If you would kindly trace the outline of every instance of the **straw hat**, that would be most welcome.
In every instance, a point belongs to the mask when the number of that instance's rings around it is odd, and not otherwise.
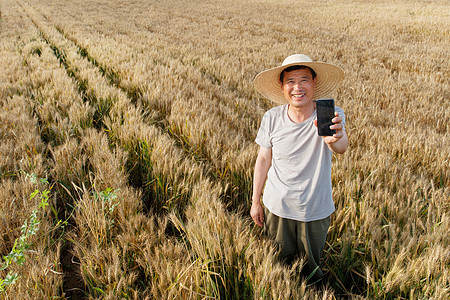
[[[316,75],[316,85],[313,100],[330,97],[340,84],[344,76],[343,70],[339,67],[332,64],[321,62],[313,62],[308,56],[301,54],[295,54],[288,57],[283,61],[282,65],[262,72],[257,75],[254,80],[254,85],[257,91],[272,101],[283,104],[288,103],[284,96],[281,86],[280,75],[283,70],[291,66],[297,65],[301,65],[309,67],[315,71]]]

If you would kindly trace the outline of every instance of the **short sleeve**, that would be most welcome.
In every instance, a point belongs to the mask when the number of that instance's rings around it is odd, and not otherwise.
[[[267,113],[262,118],[260,127],[256,137],[255,142],[262,147],[267,149],[272,148],[272,145],[270,137],[269,121],[269,117]]]

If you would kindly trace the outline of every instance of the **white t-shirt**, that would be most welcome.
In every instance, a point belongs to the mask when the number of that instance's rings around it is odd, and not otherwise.
[[[288,104],[269,109],[264,115],[255,142],[265,148],[272,148],[272,163],[268,173],[263,195],[263,203],[270,212],[280,217],[306,222],[318,220],[325,218],[332,214],[335,209],[332,197],[331,172],[331,164],[332,152],[317,132],[317,127],[313,125],[316,118],[316,110],[308,120],[298,124],[291,121],[288,115]],[[335,109],[343,120],[341,124],[345,125],[345,117],[342,109],[336,107]]]

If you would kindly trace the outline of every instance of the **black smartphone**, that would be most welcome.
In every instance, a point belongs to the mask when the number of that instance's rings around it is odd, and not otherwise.
[[[316,104],[317,118],[318,136],[331,136],[336,133],[336,130],[329,129],[332,124],[333,124],[332,120],[335,116],[335,110],[334,99],[319,99],[315,101]]]

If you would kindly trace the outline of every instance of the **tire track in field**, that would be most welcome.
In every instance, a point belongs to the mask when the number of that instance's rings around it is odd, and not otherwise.
[[[169,113],[154,104],[151,108],[158,113],[158,117],[152,120],[148,120],[148,122],[154,123],[176,143],[188,156],[192,156],[194,160],[202,164],[205,171],[204,174],[213,181],[226,181],[223,185],[227,188],[223,196],[230,199],[237,198],[242,198],[246,199],[250,193],[246,188],[245,177],[245,173],[239,173],[227,174],[228,170],[215,167],[210,161],[213,159],[208,155],[208,151],[205,149],[199,152],[193,149],[184,136],[182,129],[178,128],[173,128],[167,118]],[[64,38],[71,42],[77,47],[77,51],[81,56],[89,61],[93,65],[98,68],[100,72],[105,78],[109,85],[119,89],[124,92],[135,106],[139,104],[142,96],[142,91],[137,87],[127,87],[122,84],[120,76],[110,67],[102,64],[96,58],[91,55],[87,49],[78,43],[76,39],[65,33],[61,27],[52,25]],[[158,60],[156,63],[166,66],[170,66],[167,62]],[[231,201],[237,203],[246,203],[249,199],[242,201],[238,199]],[[231,205],[230,209],[236,209],[235,205]],[[221,115],[220,117],[226,118],[226,115]],[[232,128],[238,126],[231,124]],[[184,79],[189,81],[188,76]],[[246,138],[250,139],[248,133]]]
[[[158,44],[151,44],[152,49],[157,49],[164,53],[164,57],[151,57],[154,63],[165,67],[172,66],[179,64],[188,70],[199,74],[205,83],[204,87],[198,87],[199,92],[210,85],[217,87],[208,91],[208,95],[215,104],[219,106],[224,107],[236,113],[237,117],[227,121],[231,124],[229,126],[235,130],[241,129],[242,134],[246,136],[248,140],[253,140],[254,130],[256,130],[261,116],[267,108],[260,105],[263,101],[250,103],[252,102],[244,100],[239,90],[235,89],[225,80],[219,78],[202,66],[195,63],[195,61],[185,61],[180,53],[176,53],[167,49],[164,49],[164,45]],[[126,35],[120,36],[119,44],[129,46],[138,39],[134,36],[134,32],[130,32]],[[155,40],[161,40],[165,43],[168,37],[162,37],[160,34],[153,32],[142,24],[135,24],[142,28],[142,32],[150,32],[155,38]],[[90,28],[94,31],[103,36],[110,36],[115,42],[117,36],[108,34],[108,32],[104,32],[86,23],[86,28]],[[253,124],[244,128],[240,128],[239,124],[245,119],[253,121]],[[71,40],[79,46],[83,48],[76,40],[77,39],[65,33],[61,32],[67,38]],[[180,73],[179,75],[184,77],[182,78],[188,82],[193,80],[190,77]],[[132,93],[139,92],[139,87],[134,87]],[[133,40],[128,38],[128,34],[136,38]],[[114,76],[115,80],[121,80],[119,76]],[[149,48],[145,47],[139,49],[144,51]],[[108,73],[115,72],[109,68]],[[105,71],[109,67],[104,65]],[[197,81],[193,82],[198,85]],[[241,120],[241,122],[235,121],[236,120]],[[226,94],[226,99],[223,98]]]
[[[0,299],[20,299],[26,295],[30,298],[43,298],[59,294],[63,281],[61,265],[58,261],[60,253],[59,248],[62,243],[58,236],[61,228],[57,222],[54,200],[53,183],[48,176],[48,158],[49,148],[42,135],[40,121],[35,112],[35,87],[30,72],[32,68],[29,63],[35,59],[40,60],[41,54],[39,46],[43,43],[38,37],[38,32],[33,29],[33,24],[23,15],[20,7],[14,1],[3,7],[6,17],[1,20],[2,36],[0,71],[0,106],[2,110],[0,136],[2,162],[0,166],[2,213],[0,229],[0,247],[3,259],[14,254],[13,262],[21,255],[22,263],[13,264],[0,262],[6,269],[1,271],[0,283]],[[38,208],[39,200],[43,200],[43,195],[48,192],[48,203]],[[39,230],[36,238],[31,238],[30,230]],[[7,283],[10,275],[19,277]],[[32,219],[38,222],[32,226]]]
[[[73,255],[71,250],[73,247],[71,242],[64,238],[66,232],[64,228],[62,228],[62,232],[58,238],[61,242],[62,245],[58,259],[63,275],[61,291],[66,296],[82,299],[86,291],[80,272],[74,272],[73,270],[78,268],[78,258]],[[74,221],[66,217],[72,215],[63,202],[64,197],[56,191],[55,192],[57,200],[54,213],[57,221],[63,223],[67,222],[66,226],[75,226]],[[52,145],[51,135],[45,128],[45,122],[37,111],[33,111],[37,121],[37,125],[39,129],[42,140],[46,146],[47,159],[51,161],[51,149],[56,145]],[[15,1],[18,6],[17,12],[30,22],[30,26],[33,26],[39,31],[35,34],[42,37],[42,33],[25,9],[24,5],[20,1]],[[37,87],[33,84],[30,91],[31,95],[31,101],[36,101],[34,91],[38,91],[39,95],[39,86]],[[57,185],[58,179],[52,177],[50,174],[49,181],[52,187]],[[47,65],[42,69],[52,70],[56,70],[62,66]],[[43,38],[40,42],[45,46],[46,45],[53,51],[50,46]],[[41,56],[42,48],[37,48],[40,50],[35,53],[40,57]],[[30,73],[29,76],[33,76],[33,68],[29,66]],[[60,231],[59,225],[56,225],[55,232]],[[21,53],[24,60],[26,59],[26,53]],[[57,59],[61,64],[61,58]]]
[[[245,169],[242,173],[234,172],[230,175],[228,169],[218,167],[211,163],[213,159],[209,153],[207,147],[201,148],[200,151],[192,147],[182,128],[172,124],[168,119],[171,112],[166,110],[157,104],[150,105],[152,110],[158,113],[157,119],[153,120],[160,129],[174,140],[179,147],[189,156],[193,157],[195,161],[205,165],[205,173],[212,181],[225,181],[224,186],[226,187],[226,191],[223,196],[230,199],[237,197],[246,199],[251,191],[246,190],[246,185],[243,181],[246,176]],[[77,46],[78,52],[90,62],[97,67],[103,75],[108,80],[109,84],[116,87],[126,93],[133,104],[138,105],[141,101],[143,91],[134,86],[128,87],[122,84],[122,80],[119,74],[115,72],[112,68],[99,62],[94,56],[90,55],[89,51],[84,47],[74,38],[65,33],[61,27],[55,26],[62,36],[71,41]],[[237,121],[232,120],[229,127],[239,132]],[[230,120],[224,112],[219,109],[219,118]],[[154,62],[169,68],[169,63],[161,60],[157,60]],[[245,134],[246,140],[251,140],[252,133],[248,130]],[[238,199],[231,202],[246,203],[249,199],[242,201]],[[221,99],[217,93],[213,92],[214,99]],[[185,80],[190,81],[189,76],[184,76]],[[230,209],[235,209],[236,205],[231,205]],[[222,100],[222,104],[230,105]],[[197,88],[201,91],[201,86]]]
[[[93,93],[90,93],[89,88],[90,90],[89,82],[84,81],[82,77],[79,76],[79,70],[73,69],[71,65],[68,57],[63,49],[53,41],[44,28],[30,11],[34,9],[28,4],[28,7],[17,1],[17,2],[24,11],[25,14],[37,28],[44,41],[53,52],[56,58],[66,71],[68,77],[73,78],[79,86],[79,93],[85,102],[91,103],[95,105],[98,100]],[[66,241],[66,244],[63,248],[61,255],[61,263],[63,267],[63,272],[66,274],[64,280],[64,294],[75,296],[72,292],[76,293],[79,292],[86,293],[86,284],[84,284],[80,272],[72,272],[72,265],[78,267],[78,264],[72,260],[80,261],[70,253],[73,246],[70,241]],[[105,130],[107,126],[102,122],[97,122],[95,127],[97,131]],[[100,117],[102,117],[107,114],[100,114]],[[75,222],[72,226],[76,227]]]
[[[38,30],[43,40],[53,52],[54,55],[66,72],[68,77],[73,78],[79,89],[78,91],[84,102],[87,102],[95,106],[100,100],[91,89],[96,89],[90,86],[90,82],[85,80],[80,74],[76,67],[74,69],[71,63],[70,58],[63,47],[53,40],[50,33],[46,31],[45,26],[42,26],[33,14],[31,5],[27,8],[19,2],[17,2],[25,12],[25,13],[32,23]],[[73,272],[71,268],[78,267],[80,260],[72,255],[73,244],[70,239],[66,239],[66,245],[63,247],[61,255],[61,263],[65,274],[64,285],[64,293],[75,297],[75,293],[86,293],[86,284],[83,284],[83,280],[79,272]],[[105,111],[98,114],[99,118],[95,124],[94,128],[99,132],[106,129],[106,125],[101,119],[108,114]],[[76,223],[72,220],[68,220],[73,222],[72,226],[77,227]],[[47,144],[51,142],[51,140],[47,140]]]
[[[207,84],[199,86],[198,82],[193,80],[188,76],[183,73],[178,74],[185,81],[196,85],[196,89],[206,95],[205,91],[208,84],[214,85],[218,85],[218,88],[212,90],[208,89],[208,97],[211,102],[219,107],[214,111],[220,119],[226,119],[228,128],[244,136],[248,140],[253,140],[253,133],[250,126],[242,128],[241,123],[242,119],[247,119],[251,120],[256,124],[260,121],[258,116],[262,115],[262,109],[259,114],[250,114],[249,111],[254,111],[256,108],[242,108],[243,104],[229,103],[217,90],[217,89],[228,91],[227,95],[231,98],[237,98],[236,91],[230,89],[225,85],[221,85],[219,80],[213,74],[209,73],[199,66],[189,64],[185,62],[180,58],[168,53],[165,59],[154,57],[151,58],[154,65],[159,65],[168,68],[172,67],[177,64],[199,73],[203,79]],[[128,94],[129,97],[137,102],[138,99],[142,98],[144,92],[141,87],[134,85],[128,87],[123,84],[123,80],[120,76],[119,72],[114,71],[112,67],[100,62],[100,60],[89,54],[89,50],[78,42],[76,38],[69,35],[58,25],[54,27],[66,38],[74,43],[79,49],[80,53],[100,69],[103,74],[110,80],[110,82]],[[170,113],[170,111],[166,111],[162,108],[155,105],[151,107],[162,115],[162,119],[166,118]],[[230,108],[238,117],[236,118],[229,118],[224,110]],[[103,34],[100,31],[93,29],[100,34]],[[161,48],[155,47],[155,49],[163,50]],[[124,44],[131,48],[128,44]],[[113,39],[114,43],[117,40]]]
[[[67,53],[50,40],[43,28],[33,20],[35,24],[39,29],[43,37],[50,46],[61,63],[66,68],[68,76],[73,77],[78,84],[80,93],[85,101],[95,106],[99,99],[93,94],[88,82],[81,78],[75,68],[71,67],[66,54]],[[130,90],[125,89],[115,82],[116,74],[107,71],[93,58],[89,54],[87,50],[74,43],[73,44],[77,49],[77,53],[82,57],[86,59],[94,66],[98,69],[109,85],[121,90],[127,94],[130,101],[136,106],[137,100]],[[195,159],[206,177],[215,182],[220,183],[226,189],[221,197],[232,197],[236,196],[236,191],[240,189],[239,185],[227,184],[219,181],[216,174],[220,174],[221,170],[216,170],[208,163],[209,158],[202,156],[195,157]],[[159,119],[155,120],[151,120],[157,127],[180,147],[189,157],[193,155],[189,148],[189,144],[185,142],[182,138],[173,133],[166,123],[165,119]],[[103,124],[102,119],[107,113],[99,113],[95,123],[98,130],[105,129],[105,124]],[[54,25],[49,22],[47,18],[44,16],[46,22],[52,25],[47,25],[54,28],[59,32],[61,38],[66,40],[66,42],[73,42],[62,34]],[[233,178],[240,176],[235,174]],[[107,111],[111,108],[109,107],[104,111]],[[237,177],[237,182],[241,179]]]
[[[222,158],[215,158],[209,151],[217,151],[203,142],[197,144],[197,140],[192,141],[195,146],[190,145],[189,132],[184,130],[183,126],[175,125],[170,126],[168,119],[170,112],[165,111],[164,108],[154,104],[150,106],[152,110],[157,111],[160,116],[156,121],[159,127],[171,137],[177,144],[183,150],[197,161],[207,165],[209,171],[206,174],[213,180],[222,180],[228,191],[223,194],[233,204],[230,206],[231,210],[242,203],[249,204],[249,187],[250,177],[247,171],[250,167],[234,167],[220,162],[218,167],[214,162]],[[217,82],[213,78],[195,66],[190,65],[178,58],[174,58],[169,54],[168,60],[160,57],[154,58],[155,63],[166,67],[178,63],[201,74],[201,76],[206,83],[206,86],[199,86],[195,80],[186,75],[182,71],[179,75],[189,84],[193,85],[195,89],[204,94],[204,98],[212,98],[208,100],[219,105],[219,108],[214,108],[217,118],[223,120],[227,120],[226,123],[222,123],[223,126],[229,127],[232,131],[243,135],[246,141],[254,140],[251,126],[242,126],[241,119],[249,119],[256,123],[256,113],[250,118],[246,109],[229,103],[229,99],[224,99],[223,95],[228,95],[224,98],[234,98],[234,92],[224,94],[216,89],[208,89],[208,93],[203,90],[207,88],[208,82],[213,85]],[[78,52],[84,57],[88,59],[91,63],[99,68],[102,73],[108,80],[111,85],[117,87],[127,94],[134,104],[138,103],[142,95],[142,91],[137,87],[132,85],[128,87],[122,84],[122,80],[118,74],[114,72],[113,68],[100,63],[98,59],[90,55],[89,51],[84,47],[74,38],[65,33],[59,26],[54,27],[67,39],[73,42],[78,48]],[[225,109],[237,112],[241,117],[235,117],[231,118],[226,115]],[[237,144],[234,149],[241,147]],[[224,107],[222,110],[220,106]]]
[[[94,121],[95,127],[98,131],[103,130],[108,130],[108,129],[102,119],[107,116],[111,108],[112,103],[99,107],[99,103],[104,100],[95,93],[96,87],[91,86],[92,83],[80,74],[83,70],[78,69],[67,55],[67,51],[73,50],[75,49],[64,49],[64,47],[70,47],[70,45],[58,45],[58,42],[52,39],[51,34],[45,30],[41,24],[39,24],[35,18],[26,12],[28,16],[39,31],[43,39],[49,46],[60,63],[65,68],[67,75],[71,78],[73,78],[78,86],[80,96],[82,97],[84,101],[96,107],[97,117],[94,116]],[[74,45],[73,48],[78,49],[77,53],[80,60],[86,59],[89,65],[95,69],[99,70],[103,77],[105,76],[104,72],[90,59],[89,59],[85,53]],[[61,38],[61,43],[71,43],[62,34],[56,33],[60,36],[54,37],[55,39]],[[52,25],[45,16],[41,14],[45,21],[41,20],[39,21],[47,23],[44,25],[54,29],[53,23]],[[33,10],[34,14],[38,11],[32,7],[28,2],[28,9]],[[160,124],[160,120],[149,120],[150,123]],[[109,81],[109,85],[114,86]],[[22,8],[26,10],[23,5]]]

